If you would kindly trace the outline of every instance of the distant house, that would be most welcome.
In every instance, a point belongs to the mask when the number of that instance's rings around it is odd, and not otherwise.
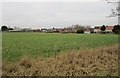
[[[112,33],[112,28],[113,30],[114,26],[106,26],[106,32],[108,33]]]
[[[105,32],[108,33],[112,33],[112,30],[114,26],[106,26],[106,28]],[[101,32],[100,28],[103,26],[98,26],[94,27],[94,32],[97,33],[101,33]]]
[[[90,34],[90,28],[85,28],[85,29],[84,33],[89,34]]]
[[[101,26],[96,26],[95,28],[94,26],[94,31],[95,33],[99,33],[101,30],[100,31]]]
[[[45,32],[49,31],[45,28],[44,28],[40,30],[42,31],[40,32]]]
[[[89,34],[94,32],[94,28],[88,27],[86,27],[84,31],[84,33]]]
[[[83,33],[87,34],[90,34],[90,31],[86,31]]]

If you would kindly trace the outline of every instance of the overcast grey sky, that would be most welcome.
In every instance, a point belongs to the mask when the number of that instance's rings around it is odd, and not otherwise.
[[[104,25],[102,24],[108,25],[112,25],[117,24],[117,17],[110,18],[106,18],[107,15],[108,17],[111,12],[111,8],[115,7],[114,6],[105,2],[4,2],[2,5],[2,23],[3,25],[7,25],[12,27],[17,26],[23,28],[29,27],[34,28],[45,28],[62,27],[67,27],[75,24],[86,25],[96,26],[97,25]]]

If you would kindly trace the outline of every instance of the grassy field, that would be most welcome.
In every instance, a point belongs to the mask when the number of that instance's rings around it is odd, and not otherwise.
[[[6,32],[2,33],[2,57],[3,61],[2,66],[2,75],[5,76],[117,76],[118,74],[118,35],[110,34],[73,34],[43,33],[23,33],[19,32],[13,33],[14,32],[9,33]]]
[[[79,50],[83,49],[94,48],[108,46],[114,45],[114,44],[118,43],[118,37],[117,35],[107,34],[108,35],[104,34],[64,34],[42,33],[3,33],[2,36],[2,53],[3,61],[6,62],[11,62],[20,60],[23,57],[28,57],[32,58],[39,57],[49,57],[57,54],[61,52],[68,52],[72,50]]]

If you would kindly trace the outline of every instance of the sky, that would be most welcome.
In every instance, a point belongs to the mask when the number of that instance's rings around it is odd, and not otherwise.
[[[41,28],[57,28],[68,27],[72,25],[79,24],[84,26],[85,25],[91,25],[92,27],[100,25],[112,25],[117,24],[117,17],[107,18],[106,17],[107,15],[108,17],[110,13],[111,15],[111,9],[114,8],[114,5],[106,3],[107,2],[94,2],[95,0],[92,2],[2,2],[2,25],[6,25],[12,27],[16,26],[22,28],[34,28],[32,29]]]

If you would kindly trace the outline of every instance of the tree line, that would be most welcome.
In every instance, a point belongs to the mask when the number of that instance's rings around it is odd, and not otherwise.
[[[116,34],[120,34],[120,25],[118,24],[119,25],[114,25],[113,30],[112,28],[112,32]],[[9,27],[9,28],[6,26],[2,26],[1,29],[2,32],[11,30],[15,30],[14,29]],[[106,27],[104,24],[100,29],[101,31],[101,33],[105,33]],[[84,33],[84,32],[83,28],[79,28],[77,31],[77,33]]]

